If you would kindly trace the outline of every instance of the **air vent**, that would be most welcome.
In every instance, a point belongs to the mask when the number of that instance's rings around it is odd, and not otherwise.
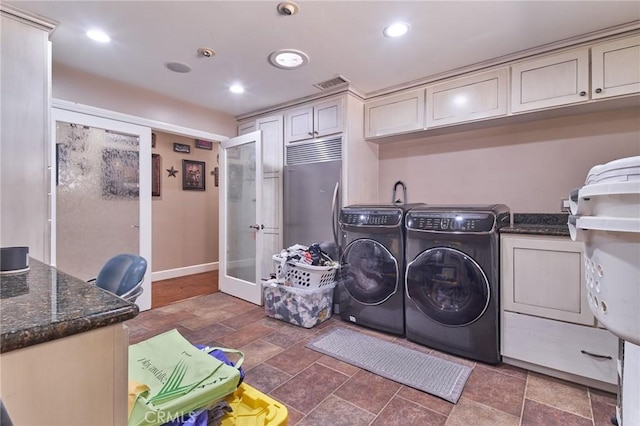
[[[286,165],[297,165],[301,164],[323,162],[328,161],[341,160],[342,156],[342,138],[335,139],[290,145],[286,146]]]
[[[327,90],[345,84],[349,84],[347,83],[351,82],[342,76],[338,75],[338,76],[332,79],[322,82],[313,85],[315,87],[321,90]]]

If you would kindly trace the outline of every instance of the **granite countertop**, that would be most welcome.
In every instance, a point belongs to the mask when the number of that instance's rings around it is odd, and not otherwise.
[[[57,270],[34,259],[30,259],[30,268],[27,272],[0,275],[0,354],[11,351],[122,322],[135,317],[139,311],[138,307],[110,293],[84,281]]]
[[[569,236],[568,221],[568,214],[520,213],[513,213],[513,225],[509,227],[504,227],[500,229],[500,233],[523,234],[545,235],[556,236]]]

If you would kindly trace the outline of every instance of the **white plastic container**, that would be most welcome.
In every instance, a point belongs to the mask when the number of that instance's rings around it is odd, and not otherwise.
[[[596,318],[611,332],[622,339],[640,345],[640,157],[630,157],[594,167],[589,173],[585,186],[572,194],[572,215],[569,219],[569,228],[572,239],[585,242],[585,284],[588,291],[589,306]]]

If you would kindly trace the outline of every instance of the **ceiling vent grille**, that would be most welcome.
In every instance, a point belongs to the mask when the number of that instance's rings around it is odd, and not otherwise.
[[[314,141],[309,143],[295,144],[288,145],[286,148],[286,165],[295,165],[321,162],[337,160],[341,160],[342,156],[342,138],[337,139]]]
[[[351,82],[344,77],[340,75],[339,75],[334,78],[326,81],[315,84],[313,86],[321,90],[326,90],[334,88],[348,83]]]

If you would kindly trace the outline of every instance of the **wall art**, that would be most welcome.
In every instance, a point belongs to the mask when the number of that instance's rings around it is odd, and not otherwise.
[[[205,191],[205,162],[188,160],[183,160],[183,190],[198,190]]]

